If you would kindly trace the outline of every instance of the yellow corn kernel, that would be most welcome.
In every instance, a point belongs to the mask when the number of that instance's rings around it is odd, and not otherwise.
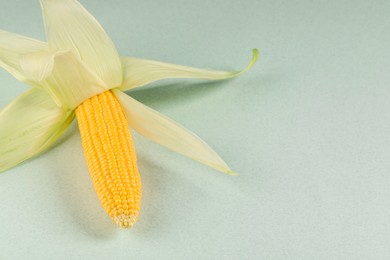
[[[85,156],[94,187],[100,201],[103,207],[115,223],[124,228],[129,228],[136,222],[139,213],[141,201],[141,181],[136,162],[136,156],[131,134],[128,128],[127,121],[123,112],[121,105],[111,91],[108,91],[91,98],[83,102],[76,110],[77,117]]]

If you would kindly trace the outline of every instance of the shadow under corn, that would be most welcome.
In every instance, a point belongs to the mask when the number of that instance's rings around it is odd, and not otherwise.
[[[84,158],[81,146],[81,142],[76,123],[75,122],[59,141],[62,142],[61,139],[66,139],[68,145],[60,147],[62,156],[54,156],[52,165],[56,167],[55,175],[59,196],[63,201],[66,209],[68,209],[74,223],[83,231],[97,238],[107,238],[114,235],[115,227],[101,206],[92,185],[87,167]]]

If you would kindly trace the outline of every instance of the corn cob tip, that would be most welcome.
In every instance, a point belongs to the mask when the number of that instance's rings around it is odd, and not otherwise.
[[[115,217],[114,220],[115,223],[122,228],[130,228],[134,225],[137,220],[137,216],[133,215],[128,215],[122,214],[120,215]]]

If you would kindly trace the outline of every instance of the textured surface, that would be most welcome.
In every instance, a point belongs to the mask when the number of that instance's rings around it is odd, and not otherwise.
[[[221,69],[238,69],[246,65],[253,47],[260,49],[260,60],[253,70],[239,78],[219,83],[181,80],[161,82],[150,88],[129,92],[133,97],[173,118],[192,130],[209,143],[240,176],[234,177],[226,176],[155,145],[138,135],[134,136],[143,188],[143,201],[138,223],[130,230],[118,230],[101,207],[92,186],[83,155],[77,125],[73,125],[56,147],[39,157],[0,175],[0,258],[15,259],[107,259],[115,256],[120,259],[390,259],[390,225],[390,90],[390,2],[377,0],[331,1],[245,0],[240,1],[178,0],[160,1],[80,0],[104,26],[122,54],[199,67]],[[1,1],[0,28],[43,39],[44,33],[38,2],[21,0]],[[26,88],[4,72],[0,71],[0,105],[4,106]]]
[[[83,102],[76,110],[76,114],[84,153],[94,187],[100,201],[103,207],[115,223],[122,227],[127,228],[133,226],[138,217],[141,201],[141,182],[136,160],[136,156],[131,134],[128,128],[128,124],[121,106],[116,98],[110,90],[91,98]]]

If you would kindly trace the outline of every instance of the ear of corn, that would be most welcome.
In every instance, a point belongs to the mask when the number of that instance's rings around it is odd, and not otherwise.
[[[83,102],[76,110],[76,114],[78,121],[85,156],[95,190],[103,207],[115,223],[122,227],[127,228],[132,226],[136,221],[139,213],[141,200],[141,182],[136,162],[136,156],[130,131],[129,131],[125,117],[120,104],[111,91],[108,91],[91,98]]]

